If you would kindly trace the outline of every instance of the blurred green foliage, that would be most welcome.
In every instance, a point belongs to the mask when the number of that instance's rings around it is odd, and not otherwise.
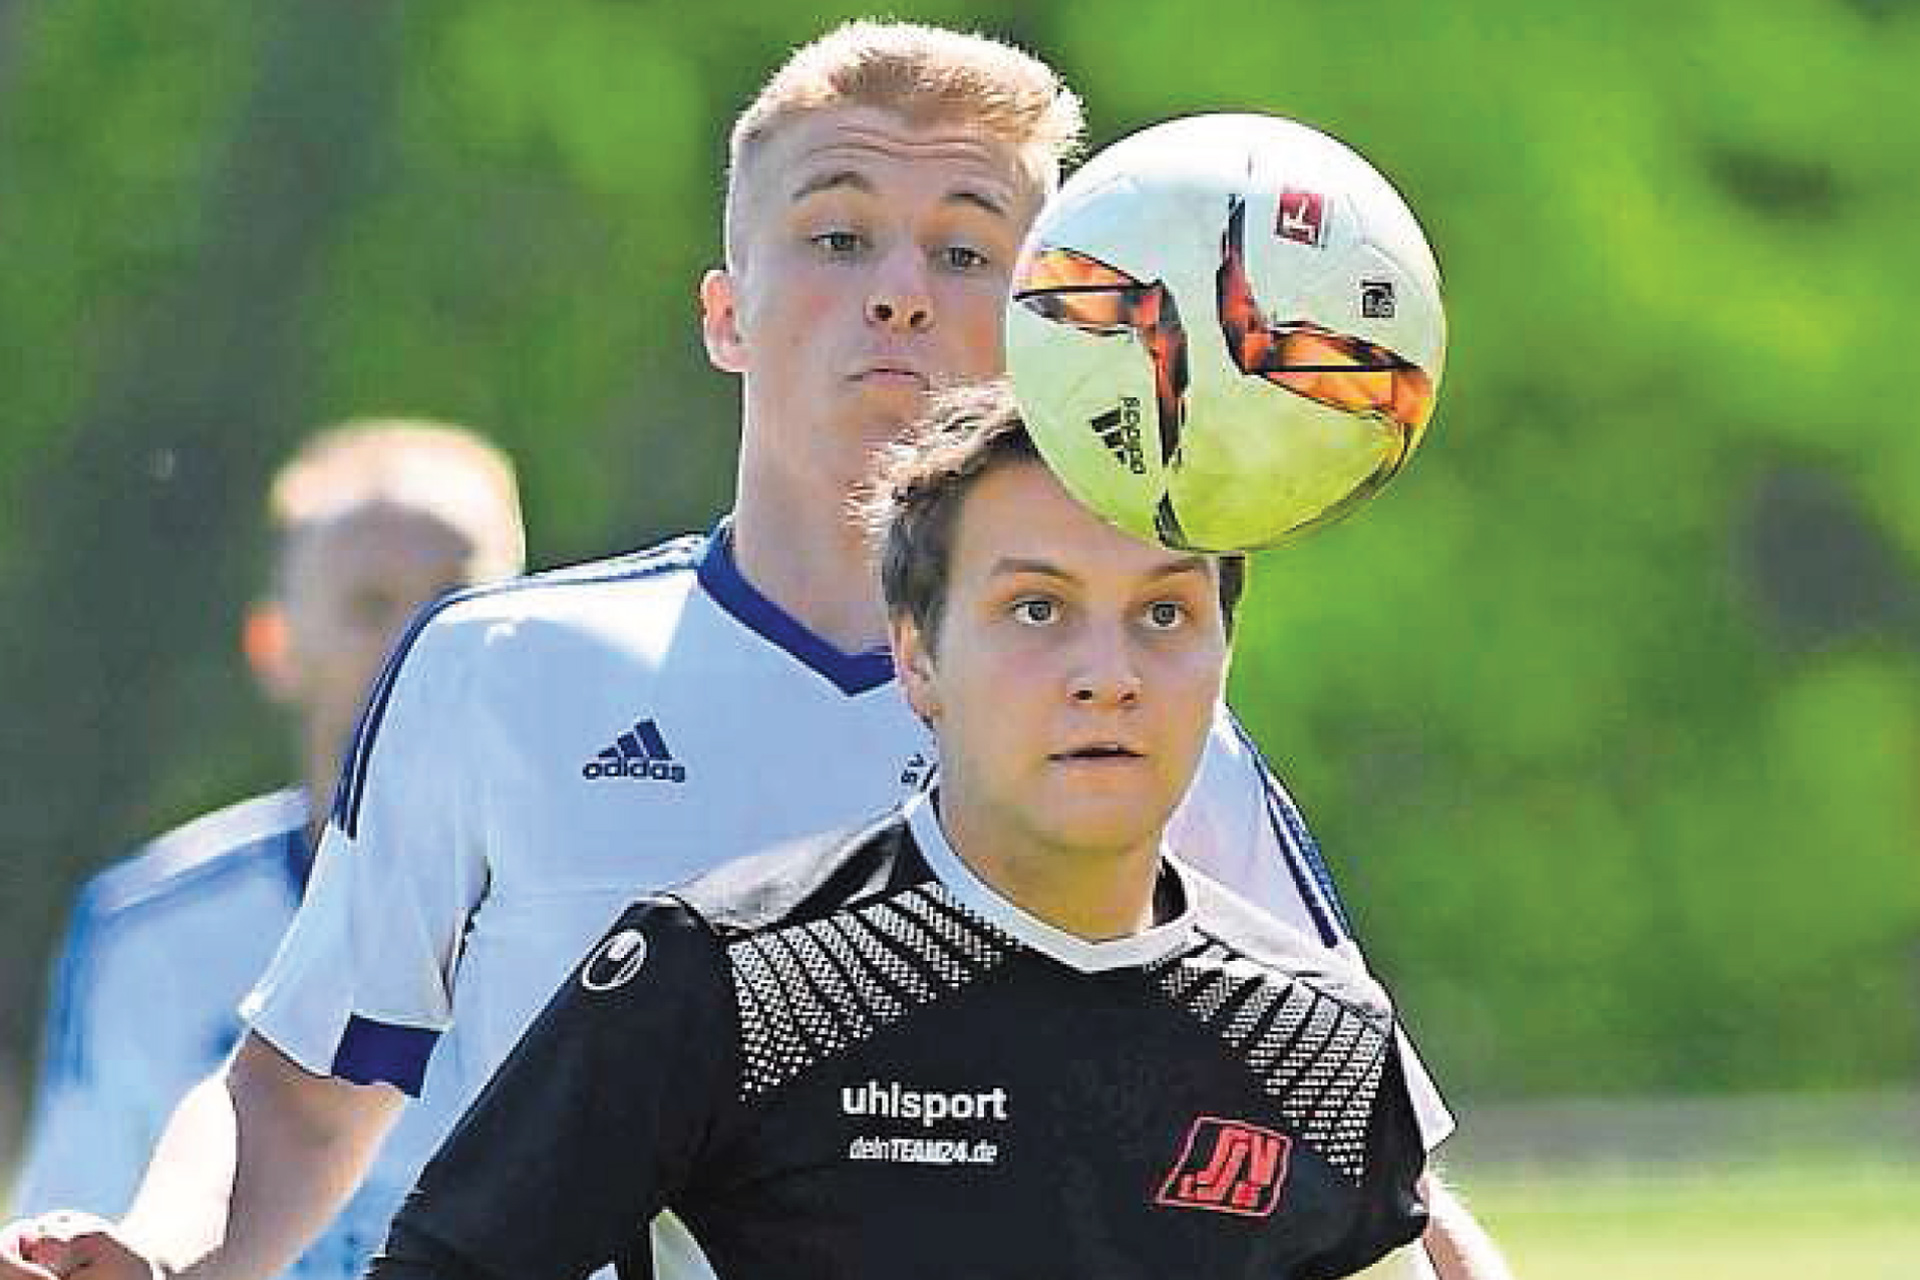
[[[894,5],[895,12],[1009,33],[1057,62],[1086,96],[1099,142],[1177,111],[1245,107],[1295,114],[1358,146],[1407,192],[1442,254],[1454,333],[1439,421],[1412,470],[1365,515],[1261,563],[1236,668],[1235,704],[1305,802],[1372,953],[1450,1085],[1463,1094],[1852,1087],[1911,1082],[1920,1064],[1920,437],[1898,342],[1920,283],[1920,8],[1912,4],[1629,0],[1584,10],[1529,5],[1179,6],[1080,0],[1071,4]],[[310,427],[347,414],[415,411],[473,422],[509,446],[522,464],[536,561],[553,565],[708,525],[728,500],[735,388],[705,365],[694,320],[697,274],[716,259],[725,126],[784,50],[854,9],[474,0],[455,5],[0,0],[0,692],[9,711],[0,741],[0,1053],[17,1068],[31,1058],[43,962],[72,884],[144,834],[290,773],[290,755],[233,653],[237,610],[262,579],[259,497],[271,465]]]

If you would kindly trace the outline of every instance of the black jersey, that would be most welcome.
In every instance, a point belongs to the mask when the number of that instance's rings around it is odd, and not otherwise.
[[[631,908],[556,996],[426,1170],[396,1221],[374,1280],[580,1277],[612,1259],[630,1280],[648,1269],[647,1223],[664,1207],[679,1213],[722,1280],[899,1280],[903,1277],[1322,1277],[1355,1271],[1420,1232],[1426,1215],[1413,1189],[1425,1159],[1384,998],[1370,980],[1170,858],[1161,879],[1174,918],[1138,936],[1090,944],[1027,915],[972,875],[947,846],[926,800],[852,837],[750,858]]]

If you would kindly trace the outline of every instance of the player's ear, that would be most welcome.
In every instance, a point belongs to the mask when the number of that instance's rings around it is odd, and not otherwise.
[[[940,711],[935,668],[920,628],[909,616],[901,615],[891,619],[889,626],[891,644],[898,678],[910,706],[922,720],[931,723],[937,720]]]
[[[295,701],[298,692],[289,625],[284,607],[278,601],[262,600],[253,602],[246,610],[241,626],[241,648],[256,681],[269,698],[277,702],[288,703]]]
[[[746,372],[746,348],[739,326],[736,283],[733,276],[725,269],[713,268],[704,273],[700,287],[703,339],[711,363],[720,371],[739,374]]]

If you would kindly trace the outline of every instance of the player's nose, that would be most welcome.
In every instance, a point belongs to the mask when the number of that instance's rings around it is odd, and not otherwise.
[[[885,255],[878,263],[868,289],[866,312],[868,322],[896,332],[906,333],[924,331],[933,324],[932,301],[927,266],[917,248],[902,247]]]
[[[1131,647],[1124,636],[1106,628],[1089,628],[1081,637],[1073,657],[1068,684],[1071,699],[1077,704],[1090,707],[1126,708],[1137,704],[1142,694],[1142,676]]]

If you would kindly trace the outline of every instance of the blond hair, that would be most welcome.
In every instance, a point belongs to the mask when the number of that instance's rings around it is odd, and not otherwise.
[[[268,524],[283,546],[301,531],[334,520],[370,503],[386,503],[421,511],[468,535],[475,542],[474,579],[486,580],[512,576],[524,569],[525,536],[513,464],[501,450],[467,429],[436,421],[408,419],[366,419],[349,421],[316,433],[276,472],[268,494]]]
[[[738,262],[739,193],[750,162],[771,135],[796,116],[835,106],[871,107],[892,112],[916,125],[964,121],[1013,146],[1036,193],[1044,195],[1057,187],[1061,168],[1082,145],[1085,123],[1080,99],[1047,64],[1010,44],[982,35],[905,22],[849,21],[793,52],[736,120],[730,135],[725,235],[729,262]]]

